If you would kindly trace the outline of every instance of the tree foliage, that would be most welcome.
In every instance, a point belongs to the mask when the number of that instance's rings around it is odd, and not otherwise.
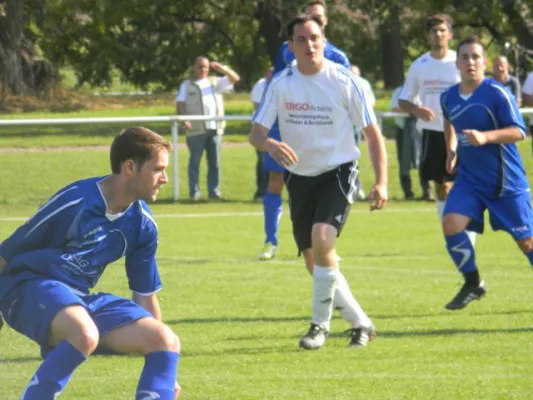
[[[68,66],[74,70],[80,84],[105,85],[111,82],[113,71],[118,71],[122,79],[141,88],[172,88],[189,73],[189,65],[198,54],[231,65],[242,77],[241,87],[249,89],[275,55],[285,36],[284,27],[290,17],[296,13],[302,2],[295,0],[6,0],[0,1],[0,72],[4,86],[14,91],[24,91],[24,56],[31,52],[31,59],[46,59],[57,68]],[[473,31],[481,35],[493,53],[503,52],[506,41],[516,49],[533,49],[533,5],[527,0],[390,0],[331,0],[329,4],[328,39],[347,53],[352,63],[359,65],[364,74],[374,81],[383,81],[386,87],[393,87],[402,82],[404,72],[412,59],[427,51],[427,39],[423,23],[428,14],[446,11],[456,19],[454,33],[456,38]]]

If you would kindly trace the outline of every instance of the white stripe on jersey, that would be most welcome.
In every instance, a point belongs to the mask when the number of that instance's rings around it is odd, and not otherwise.
[[[513,114],[513,119],[516,120],[520,120],[519,116],[516,113],[508,91],[504,88],[500,86],[492,84],[489,85],[494,88],[499,90],[504,96],[506,99]],[[521,133],[524,137],[527,135],[526,131],[521,127],[520,126],[516,126],[516,127]]]
[[[150,220],[154,225],[157,231],[158,228],[156,223],[152,215],[147,211],[146,211],[142,205],[143,204],[139,204],[139,206],[141,209],[142,214]]]
[[[52,217],[65,209],[77,204],[78,204],[83,201],[83,198],[80,198],[67,203],[61,207],[52,212],[42,219],[24,236],[27,237],[41,225],[45,222]]]
[[[29,220],[33,219],[37,214],[42,211],[49,206],[63,195],[71,190],[79,188],[77,186],[73,186],[57,194],[48,200],[37,212],[37,213],[32,216]]]

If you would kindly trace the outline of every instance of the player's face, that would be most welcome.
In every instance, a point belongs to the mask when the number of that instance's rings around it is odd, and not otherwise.
[[[434,25],[430,30],[428,34],[431,47],[434,50],[448,49],[448,44],[453,35],[449,28],[446,24],[442,23],[443,24]]]
[[[209,61],[206,59],[200,59],[195,62],[194,69],[194,74],[197,80],[198,79],[202,79],[207,77],[209,72]]]
[[[503,82],[505,79],[508,73],[508,63],[507,59],[500,57],[498,57],[494,60],[493,65],[493,75],[496,80]]]
[[[304,9],[305,14],[311,15],[317,17],[321,22],[324,28],[327,25],[328,21],[325,11],[324,7],[321,5],[317,4],[315,5],[306,7],[305,11]]]
[[[462,82],[479,82],[483,79],[485,71],[486,63],[483,47],[478,44],[467,44],[460,46],[460,48],[456,63],[461,75]]]
[[[168,178],[166,172],[169,162],[169,154],[166,149],[162,149],[155,152],[153,157],[149,160],[145,162],[134,178],[133,185],[137,198],[149,202],[155,201],[158,194],[160,186],[168,182]]]
[[[294,54],[299,66],[300,66],[304,69],[313,70],[321,68],[324,58],[324,53],[325,39],[321,27],[314,21],[308,21],[303,24],[295,25],[292,38],[289,41],[289,48]]]

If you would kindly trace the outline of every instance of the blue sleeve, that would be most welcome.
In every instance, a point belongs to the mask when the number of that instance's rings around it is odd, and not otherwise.
[[[339,64],[344,66],[345,68],[350,69],[350,63],[347,57],[344,53],[340,52],[341,53],[336,53],[336,57],[337,59],[333,61]]]
[[[67,232],[73,221],[81,203],[85,199],[76,186],[70,186],[65,188],[57,193],[46,203],[27,222],[21,226],[8,238],[0,244],[0,256],[8,263],[13,257],[27,252],[52,246],[56,247],[66,241]]]
[[[283,70],[286,66],[286,64],[284,54],[287,50],[288,46],[287,42],[284,42],[279,49],[274,61],[274,66],[273,75]]]
[[[494,87],[495,92],[496,110],[496,116],[499,126],[497,129],[501,129],[511,127],[516,127],[521,131],[522,135],[526,136],[527,130],[523,119],[520,113],[516,102],[513,96],[502,87]]]
[[[126,256],[126,272],[128,279],[130,290],[142,295],[149,295],[159,291],[162,287],[157,265],[156,257],[155,257],[158,244],[157,229],[154,225],[150,227],[144,227],[142,235],[139,243],[134,251]]]

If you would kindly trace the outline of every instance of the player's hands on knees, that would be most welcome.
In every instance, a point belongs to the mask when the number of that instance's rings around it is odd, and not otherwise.
[[[372,188],[368,197],[370,207],[370,211],[380,210],[384,208],[388,200],[388,191],[386,185],[382,184],[375,184]]]
[[[413,115],[422,120],[426,122],[432,121],[435,117],[435,113],[430,109],[426,107],[420,106],[413,110]]]
[[[456,170],[457,155],[455,151],[450,151],[447,156],[446,165],[446,169],[448,173],[452,175],[455,174]]]
[[[463,130],[462,133],[464,134],[471,145],[476,147],[485,145],[487,142],[487,138],[485,134],[476,130]]]
[[[298,159],[292,148],[285,143],[269,138],[266,143],[265,146],[270,156],[281,166],[285,167],[293,165],[297,163]]]

